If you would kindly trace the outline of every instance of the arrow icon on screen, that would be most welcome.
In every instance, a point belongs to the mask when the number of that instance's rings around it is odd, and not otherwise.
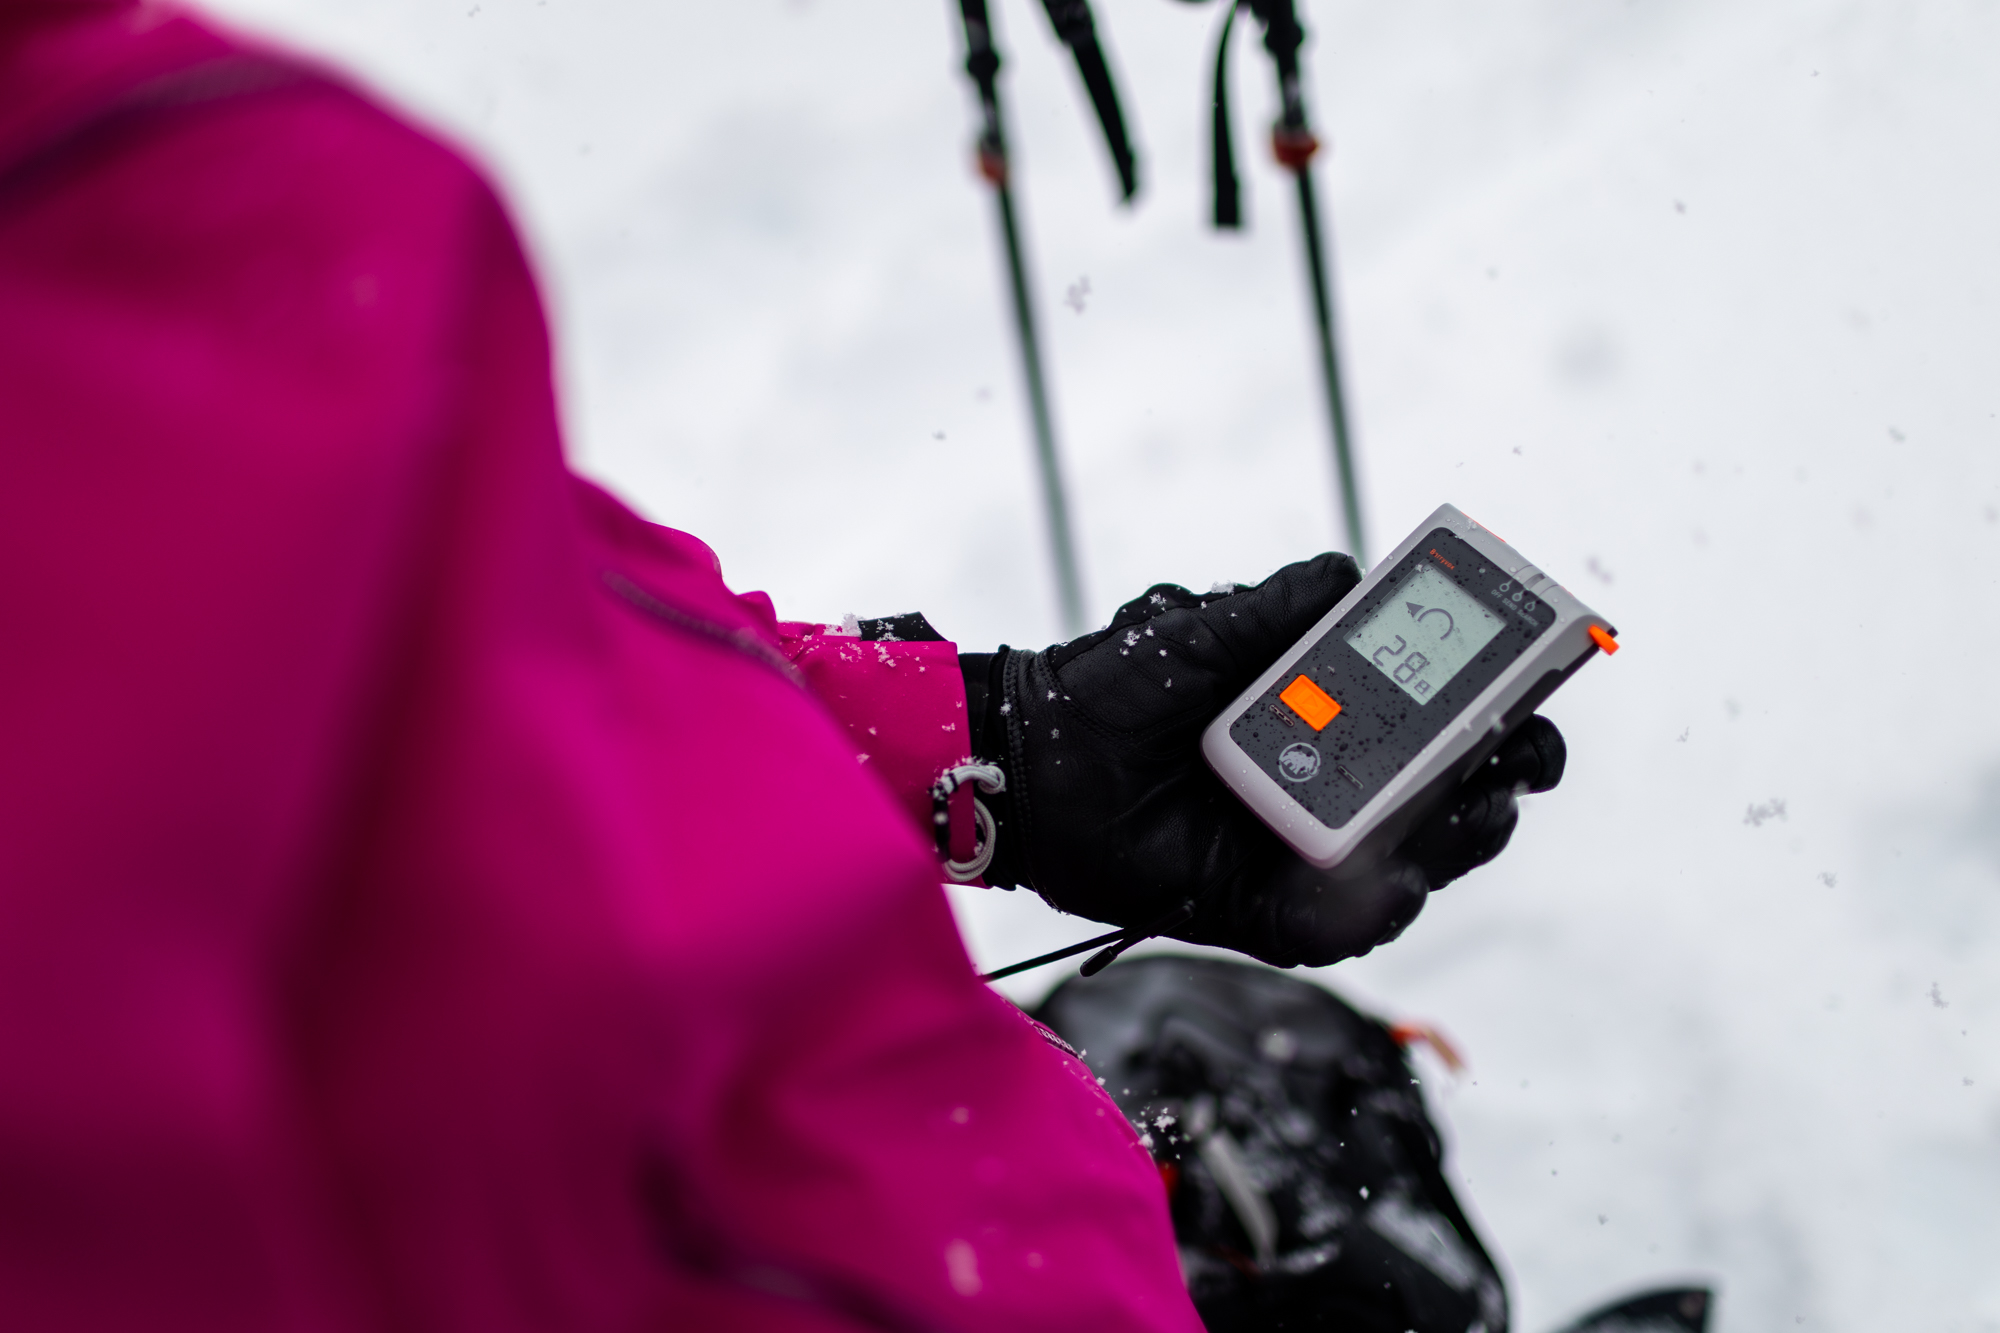
[[[1439,636],[1441,640],[1448,637],[1455,628],[1455,620],[1445,608],[1427,608],[1417,602],[1405,602],[1406,608],[1414,619],[1420,622],[1431,613],[1445,617],[1445,626]]]

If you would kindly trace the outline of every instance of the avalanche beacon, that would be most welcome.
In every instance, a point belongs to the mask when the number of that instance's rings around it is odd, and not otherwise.
[[[1607,621],[1482,526],[1448,503],[1440,507],[1206,729],[1203,756],[1227,785],[1305,859],[1320,868],[1359,873],[1392,849],[1441,796],[1471,774],[1504,738],[1595,652],[1617,652],[1616,632]]]

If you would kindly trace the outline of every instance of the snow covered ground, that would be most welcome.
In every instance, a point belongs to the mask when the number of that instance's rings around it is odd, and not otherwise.
[[[1519,1327],[1542,1331],[1605,1294],[1669,1274],[1719,1278],[1722,1330],[2000,1330],[2000,457],[2000,5],[1991,0],[1337,0],[1308,0],[1313,109],[1335,145],[1319,176],[1333,213],[1360,463],[1377,553],[1445,498],[1476,514],[1617,620],[1629,652],[1592,664],[1548,707],[1573,746],[1564,788],[1534,801],[1507,856],[1437,899],[1398,945],[1321,978],[1366,1005],[1435,1019],[1469,1051],[1471,1074],[1432,1082],[1470,1199],[1512,1271]],[[1057,632],[987,198],[968,170],[971,113],[946,0],[746,0],[703,6],[622,0],[222,0],[232,18],[330,54],[472,147],[504,182],[549,282],[576,456],[653,515],[709,539],[738,587],[764,587],[794,616],[922,610],[965,645],[1044,644]],[[1160,580],[1252,579],[1335,541],[1335,513],[1287,183],[1261,149],[1271,81],[1255,41],[1237,42],[1235,84],[1251,231],[1226,240],[1204,230],[1206,101],[1216,8],[1099,0],[1149,182],[1137,209],[1121,210],[1074,78],[1035,4],[996,0],[1025,214],[1094,612]],[[997,964],[1093,933],[1023,894],[955,893],[976,957]],[[1011,989],[1028,999],[1059,979],[1055,968]]]

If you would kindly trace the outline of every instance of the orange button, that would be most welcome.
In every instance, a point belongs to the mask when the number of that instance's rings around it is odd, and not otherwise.
[[[1608,655],[1616,653],[1620,646],[1614,637],[1602,627],[1592,624],[1588,629],[1589,636],[1598,647]]]
[[[1322,730],[1341,710],[1341,706],[1307,676],[1300,674],[1278,697],[1305,721],[1316,732]]]

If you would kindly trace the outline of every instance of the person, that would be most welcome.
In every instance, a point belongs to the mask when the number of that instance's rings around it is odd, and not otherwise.
[[[1324,556],[1227,596],[1155,590],[1100,635],[1044,653],[957,654],[953,645],[779,621],[762,594],[734,594],[698,539],[649,524],[563,466],[543,319],[530,271],[500,203],[465,160],[323,70],[231,37],[181,10],[127,0],[0,1],[0,674],[0,1327],[45,1330],[1193,1329],[1158,1174],[1089,1071],[974,976],[939,889],[929,785],[970,757],[1001,761],[983,839],[966,791],[945,799],[952,858],[990,851],[992,881],[1030,884],[1063,908],[1128,923],[1185,894],[1202,902],[1180,933],[1287,962],[1329,961],[1395,932],[1433,884],[1504,843],[1516,788],[1554,780],[1561,744],[1546,727],[1510,745],[1503,769],[1414,838],[1368,898],[1340,903],[1212,785],[1186,747],[1199,721],[1353,582],[1352,562]],[[1148,696],[1119,647],[1142,619],[1179,665]]]

